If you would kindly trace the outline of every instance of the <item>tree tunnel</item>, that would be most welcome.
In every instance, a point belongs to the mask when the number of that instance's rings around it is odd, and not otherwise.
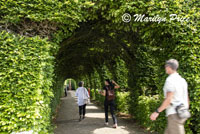
[[[178,22],[165,22],[161,24],[152,23],[152,22],[147,23],[141,22],[136,23],[132,21],[128,23],[121,21],[121,16],[108,14],[107,12],[101,13],[97,12],[98,19],[94,19],[79,23],[79,28],[76,28],[70,37],[64,39],[61,43],[56,59],[58,63],[56,68],[58,75],[65,78],[67,77],[71,77],[78,81],[82,80],[86,82],[86,87],[93,89],[95,94],[97,89],[102,89],[103,81],[107,78],[114,79],[122,87],[118,92],[123,92],[130,93],[127,100],[119,99],[118,104],[128,105],[128,108],[123,106],[118,109],[128,109],[128,112],[137,117],[136,119],[140,120],[144,126],[143,122],[147,122],[148,114],[147,112],[145,116],[136,114],[142,110],[152,109],[151,104],[156,108],[159,104],[158,100],[162,100],[162,88],[166,75],[164,69],[165,61],[171,58],[178,59],[181,65],[179,70],[180,74],[189,79],[189,74],[184,73],[186,68],[190,68],[193,66],[189,62],[188,56],[194,55],[189,51],[190,48],[195,49],[195,47],[189,43],[189,40],[194,40],[189,37],[183,36],[183,33],[189,35],[192,30],[186,25],[183,25]],[[162,130],[151,127],[155,130],[160,132]],[[197,122],[195,120],[191,120],[191,123]],[[192,36],[198,36],[196,33]],[[196,131],[195,129],[191,129],[191,131]],[[135,14],[134,10],[131,14]],[[195,84],[188,82],[192,85]],[[107,5],[109,7],[113,6]],[[136,108],[140,110],[135,110]]]
[[[126,0],[115,1],[111,0],[103,1],[93,0],[75,1],[59,0],[50,1],[48,0],[39,1],[28,0],[8,1],[2,0],[0,8],[1,13],[0,30],[0,92],[0,132],[8,133],[32,130],[39,133],[51,133],[53,129],[52,124],[52,119],[56,114],[56,109],[60,103],[60,99],[63,94],[63,89],[67,79],[73,79],[76,83],[82,80],[86,83],[86,87],[93,89],[96,95],[96,89],[101,89],[106,78],[114,79],[121,87],[118,91],[118,99],[119,109],[126,109],[126,112],[132,115],[142,125],[152,131],[156,131],[162,133],[164,129],[164,114],[156,124],[149,123],[149,115],[159,104],[163,97],[162,87],[167,76],[164,71],[164,67],[165,61],[171,58],[177,59],[180,63],[179,73],[188,81],[191,103],[191,110],[194,115],[186,124],[188,133],[200,133],[199,109],[200,101],[199,102],[200,89],[199,85],[200,79],[200,49],[199,45],[200,41],[199,0],[193,0],[189,1],[175,0],[162,1],[158,0],[136,1]],[[134,16],[139,14],[145,15],[145,19],[141,18],[138,22]],[[170,14],[176,14],[177,18],[171,21]],[[159,22],[154,19],[165,18],[166,21]],[[185,17],[189,18],[188,22],[180,20]],[[124,16],[126,12],[131,16]],[[101,98],[98,94],[96,98]]]
[[[58,67],[61,71],[60,73],[65,77],[67,76],[75,78],[80,78],[85,75],[87,75],[93,72],[95,68],[97,69],[103,65],[104,63],[107,64],[112,70],[112,67],[115,63],[115,58],[117,57],[121,57],[126,56],[130,58],[133,54],[129,56],[130,51],[127,45],[126,44],[122,44],[122,45],[118,43],[118,40],[112,38],[109,34],[113,33],[103,28],[103,24],[104,22],[101,23],[97,22],[88,22],[86,23],[80,24],[80,29],[77,30],[74,34],[74,35],[67,39],[62,42],[61,45],[60,51],[58,52],[57,59],[59,61],[58,66],[60,67]]]

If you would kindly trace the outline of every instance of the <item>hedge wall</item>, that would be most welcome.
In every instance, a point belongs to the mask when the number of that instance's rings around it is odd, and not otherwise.
[[[38,37],[31,38],[10,34],[4,31],[0,33],[0,82],[0,119],[0,133],[7,133],[34,130],[34,132],[47,133],[51,130],[51,110],[50,103],[53,96],[52,84],[54,73],[53,75],[54,69],[54,57],[51,56],[52,46],[53,45],[46,40]]]
[[[50,121],[60,100],[63,90],[63,84],[65,79],[72,78],[77,81],[84,80],[87,87],[93,88],[97,99],[103,100],[95,90],[103,88],[105,78],[109,78],[114,79],[122,88],[118,91],[128,91],[128,94],[119,93],[118,102],[123,102],[125,110],[151,131],[163,132],[165,124],[165,118],[163,113],[156,122],[151,122],[148,115],[155,110],[155,109],[163,99],[162,88],[166,77],[163,66],[165,61],[170,58],[175,58],[180,61],[180,67],[179,72],[188,82],[191,101],[191,106],[192,118],[186,122],[187,134],[200,133],[200,111],[199,106],[200,86],[200,46],[200,32],[199,9],[200,5],[199,0],[184,1],[180,0],[170,0],[166,1],[154,0],[149,0],[145,1],[139,0],[131,1],[123,0],[115,1],[111,0],[103,1],[94,0],[93,3],[88,0],[82,2],[77,0],[71,1],[64,0],[62,1],[56,0],[52,1],[46,0],[10,0],[8,1],[4,0],[0,2],[0,31],[5,30],[8,32],[1,32],[0,45],[0,66],[2,69],[0,73],[1,79],[0,86],[1,90],[0,101],[0,132],[6,132],[32,130],[42,133],[49,133],[51,126]],[[126,23],[121,20],[124,13],[135,14],[144,14],[152,17],[157,15],[169,18],[169,14],[176,14],[180,17],[186,17],[190,18],[188,22],[168,21],[160,23],[150,22],[135,22],[132,15],[132,21]],[[119,103],[119,110],[124,108]],[[54,64],[54,57],[56,57],[56,64]],[[129,103],[123,99],[128,98]],[[58,44],[60,48],[57,52]]]
[[[52,118],[55,118],[55,114],[63,92],[63,83],[67,76],[62,76],[63,71],[58,69],[59,60],[55,60],[56,56],[58,53],[58,45],[64,38],[68,38],[79,25],[77,23],[84,21],[86,15],[84,10],[93,5],[91,2],[68,1],[66,0],[62,1],[56,0],[52,1],[46,0],[40,1],[42,0],[12,0],[8,1],[4,0],[0,2],[0,31],[6,30],[0,34],[0,69],[1,67],[0,76],[0,92],[1,90],[0,99],[0,133],[7,133],[34,130],[35,133],[53,133]]]

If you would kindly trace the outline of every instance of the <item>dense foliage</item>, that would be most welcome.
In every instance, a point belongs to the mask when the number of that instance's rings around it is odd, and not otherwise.
[[[0,98],[1,98],[0,105],[0,131],[8,133],[15,131],[33,130],[37,132],[41,131],[48,134],[48,128],[51,124],[51,110],[49,106],[53,96],[52,85],[54,66],[54,58],[51,54],[52,46],[53,45],[45,40],[38,37],[30,38],[21,37],[2,31],[0,34],[0,47],[1,51],[0,56],[0,66],[1,70],[0,77],[1,81],[0,86],[1,91]]]
[[[198,117],[199,109],[199,79],[200,65],[199,56],[200,49],[199,44],[200,42],[199,37],[200,33],[199,28],[200,24],[198,20],[199,18],[199,1],[149,1],[145,2],[140,0],[127,2],[123,0],[117,3],[113,3],[110,1],[106,1],[98,3],[98,8],[101,12],[100,18],[104,18],[102,33],[98,31],[96,35],[101,36],[99,39],[99,46],[95,46],[99,51],[98,56],[101,54],[106,60],[102,62],[99,57],[98,58],[98,62],[106,63],[106,65],[109,69],[109,71],[104,67],[98,66],[95,68],[99,68],[109,72],[105,73],[107,74],[111,72],[112,76],[109,77],[125,83],[128,78],[128,85],[127,89],[130,93],[129,113],[133,115],[140,123],[152,131],[156,131],[162,133],[164,129],[166,121],[165,120],[164,113],[159,117],[158,121],[152,122],[149,120],[150,113],[154,111],[160,104],[163,99],[162,87],[167,76],[164,71],[164,64],[167,59],[172,58],[176,58],[180,63],[179,73],[188,81],[189,87],[189,91],[191,102],[191,110],[193,117],[187,121],[186,126],[187,133],[199,133],[199,126],[200,122]],[[147,16],[154,16],[158,15],[161,17],[167,17],[167,20],[170,20],[169,15],[172,14],[176,14],[180,17],[188,17],[189,21],[180,22],[180,21],[168,21],[159,23],[147,22],[134,22],[134,19],[128,23],[121,22],[121,16],[126,12],[132,15],[137,14],[144,14]],[[117,77],[115,70],[118,71],[121,69],[115,67],[116,62],[115,57],[120,56],[125,61],[125,65],[128,70],[128,76],[124,76]],[[103,77],[105,72],[103,71],[99,71],[99,75]],[[101,45],[105,47],[104,53],[101,53]],[[93,44],[92,40],[90,43]],[[160,96],[155,96],[157,94]]]
[[[164,62],[170,58],[175,58],[180,61],[180,66],[179,73],[188,81],[191,105],[192,118],[186,122],[187,134],[200,133],[200,111],[199,107],[200,103],[199,99],[200,93],[200,23],[199,19],[200,14],[199,10],[200,4],[199,0],[170,0],[166,1],[162,0],[149,0],[145,1],[139,0],[132,1],[126,0],[120,0],[116,2],[112,0],[101,1],[93,0],[93,3],[89,1],[45,0],[2,0],[0,3],[0,32],[0,63],[1,68],[0,75],[0,97],[0,132],[8,132],[33,130],[40,133],[50,133],[51,119],[54,115],[58,104],[63,93],[63,87],[64,81],[68,78],[72,78],[77,81],[85,80],[86,86],[93,89],[92,94],[95,99],[103,101],[103,97],[98,94],[98,89],[102,89],[104,83],[104,79],[109,78],[114,79],[121,87],[117,93],[117,98],[118,110],[129,113],[143,125],[151,131],[156,131],[160,133],[164,130],[165,124],[164,112],[157,121],[151,123],[149,116],[160,104],[163,99],[162,89],[166,76],[164,72]],[[165,17],[167,21],[163,22],[136,22],[134,19],[135,14],[144,14],[148,17],[156,16]],[[188,21],[170,20],[170,14],[175,14],[179,17],[188,17]],[[129,13],[133,19],[128,23],[122,22],[122,16],[125,13]]]
[[[71,35],[73,30],[78,27],[77,23],[84,20],[84,11],[81,10],[90,6],[91,2],[81,3],[66,1],[61,2],[57,0],[56,1],[42,0],[44,1],[38,0],[4,0],[0,2],[0,33],[0,68],[1,66],[0,77],[0,133],[5,133],[18,132],[32,130],[36,133],[52,133],[52,118],[54,118],[57,106],[63,93],[63,83],[65,78],[60,76],[56,70],[55,57],[58,51],[59,45],[63,38],[66,38]]]

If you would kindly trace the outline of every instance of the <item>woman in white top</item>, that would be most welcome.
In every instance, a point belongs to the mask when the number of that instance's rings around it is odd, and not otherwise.
[[[80,117],[79,121],[80,121],[85,118],[86,108],[86,103],[88,102],[86,102],[89,98],[90,97],[86,88],[84,86],[83,88],[84,82],[82,81],[78,83],[79,87],[78,89],[77,87],[76,94],[75,94],[78,98],[79,112]],[[82,116],[83,114],[83,118]]]

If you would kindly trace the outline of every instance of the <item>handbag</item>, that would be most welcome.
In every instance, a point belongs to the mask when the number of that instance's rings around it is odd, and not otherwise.
[[[190,111],[189,113],[189,109],[185,108],[184,104],[179,104],[181,105],[176,106],[176,108],[175,108],[179,118],[184,119],[190,118],[191,116]]]
[[[89,99],[86,95],[86,89],[84,87],[84,99],[83,97],[84,101],[84,104],[88,104],[89,103]]]
[[[84,104],[88,104],[89,103],[88,99],[84,99]]]

